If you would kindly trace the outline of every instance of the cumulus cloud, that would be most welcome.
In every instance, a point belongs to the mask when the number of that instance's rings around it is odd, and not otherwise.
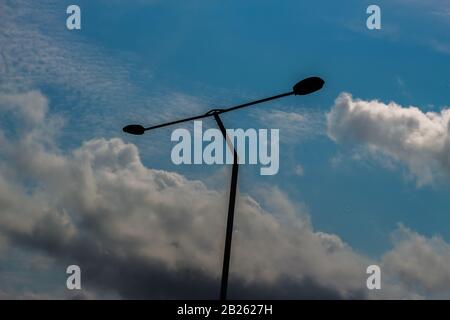
[[[382,262],[385,271],[396,276],[403,284],[403,285],[411,290],[426,296],[432,295],[438,297],[443,293],[447,293],[450,286],[450,246],[440,236],[435,236],[427,238],[409,229],[400,224],[399,228],[394,235],[395,239],[395,245],[392,250],[384,255]]]
[[[202,182],[190,180],[176,173],[146,168],[141,162],[137,148],[118,139],[96,139],[88,141],[68,154],[64,154],[51,142],[54,131],[45,130],[54,117],[46,116],[15,136],[3,138],[1,151],[0,200],[0,233],[10,244],[11,248],[20,247],[44,252],[62,264],[79,264],[83,270],[84,286],[114,292],[123,297],[198,297],[215,298],[218,292],[226,209],[226,191],[208,189]],[[238,201],[230,294],[239,297],[363,297],[364,269],[367,260],[341,244],[337,237],[314,232],[306,215],[299,215],[296,208],[280,191],[271,190],[271,211],[267,211],[254,199],[243,194]],[[3,111],[11,111],[15,116],[22,117],[27,115],[34,100],[40,103],[47,101],[41,93],[34,92],[7,96],[1,99]]]
[[[338,143],[363,145],[370,153],[384,155],[394,160],[404,163],[417,180],[418,186],[431,183],[441,176],[450,174],[450,139],[449,131],[450,109],[444,109],[439,112],[423,112],[416,106],[403,107],[393,102],[386,104],[377,100],[367,101],[353,98],[349,93],[343,93],[338,96],[331,110],[327,115],[327,128],[329,137]]]
[[[52,141],[57,130],[47,130],[47,125],[54,117],[46,114],[41,122],[35,121],[25,130],[12,137],[2,133],[3,138],[0,153],[0,237],[3,241],[0,262],[13,252],[29,253],[33,272],[55,274],[55,268],[64,274],[68,264],[78,264],[82,270],[83,294],[71,298],[95,298],[108,296],[126,298],[218,298],[227,198],[226,191],[207,188],[201,181],[190,180],[177,173],[147,168],[142,163],[136,146],[117,139],[95,139],[87,141],[74,150],[64,153]],[[366,267],[375,261],[356,252],[336,235],[314,230],[306,211],[291,201],[276,187],[264,191],[266,202],[259,202],[249,195],[241,194],[238,199],[230,284],[230,296],[236,298],[404,298],[420,296],[409,288],[409,283],[418,278],[429,293],[450,291],[447,269],[439,264],[448,260],[444,252],[448,244],[413,235],[422,242],[422,259],[416,270],[406,273],[407,264],[401,264],[402,258],[415,250],[403,240],[381,261],[390,274],[384,278],[382,293],[372,293],[366,289]],[[32,290],[33,277],[28,277],[22,293],[3,282],[0,297],[35,298],[51,298],[64,293],[65,277],[55,278],[52,290]],[[21,117],[27,114],[30,92],[0,100],[9,104],[0,108]],[[436,273],[432,279],[420,278],[420,271],[431,266]],[[41,93],[33,92],[37,101],[47,101]],[[427,255],[429,243],[438,249]],[[0,279],[11,279],[1,272]],[[35,268],[42,263],[44,268]]]

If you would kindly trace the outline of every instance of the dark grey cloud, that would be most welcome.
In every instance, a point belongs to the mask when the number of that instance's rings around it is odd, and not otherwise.
[[[78,264],[82,269],[84,287],[91,292],[98,290],[129,298],[217,298],[224,236],[226,192],[209,189],[200,181],[189,180],[179,174],[146,168],[141,162],[137,148],[118,139],[98,139],[85,142],[81,147],[68,154],[63,154],[52,141],[55,130],[49,130],[47,125],[55,119],[46,115],[47,100],[38,92],[2,97],[2,112],[14,112],[17,118],[36,113],[27,130],[3,139],[0,185],[0,233],[8,242],[9,251],[17,247],[30,252],[37,251],[52,257],[59,265]],[[237,297],[349,297],[360,295],[367,259],[357,255],[336,236],[313,231],[307,215],[303,213],[277,189],[265,191],[270,195],[271,209],[267,210],[251,197],[242,194],[239,199],[232,265],[231,294]]]
[[[59,271],[51,284],[43,291],[30,290],[33,284],[32,276],[25,281],[26,291],[19,293],[9,285],[0,292],[1,297],[56,298],[99,298],[103,297],[153,299],[197,298],[216,299],[219,289],[226,210],[226,192],[209,188],[200,181],[190,180],[177,173],[147,168],[142,163],[136,146],[117,139],[97,139],[86,141],[74,151],[62,152],[55,142],[60,121],[46,113],[48,100],[38,91],[0,98],[0,112],[13,113],[15,118],[38,113],[34,108],[42,110],[43,116],[33,116],[27,129],[12,136],[0,132],[0,243],[0,261],[13,252],[20,251],[31,257],[37,254],[50,260],[52,267],[39,273]],[[446,292],[450,285],[441,285],[448,276],[447,269],[441,267],[432,282],[417,276],[446,257],[441,249],[446,246],[424,245],[434,253],[425,257],[417,271],[408,277],[398,276],[406,266],[393,259],[411,253],[403,245],[404,237],[380,262],[388,272],[383,278],[383,288],[379,293],[366,290],[366,267],[378,262],[355,252],[336,235],[315,231],[305,210],[291,201],[277,187],[261,190],[263,202],[241,193],[238,200],[230,283],[230,296],[234,298],[344,299],[359,298],[414,298]],[[69,294],[64,290],[65,278],[61,276],[69,264],[78,264],[82,271],[82,292]],[[407,282],[414,277],[421,281],[426,290],[413,291]],[[407,241],[432,243],[436,240],[410,236]],[[8,279],[2,273],[11,271],[0,270],[0,279]]]

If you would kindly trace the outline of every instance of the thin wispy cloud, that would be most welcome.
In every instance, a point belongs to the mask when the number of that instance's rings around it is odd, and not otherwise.
[[[307,140],[323,136],[326,134],[325,114],[320,111],[314,111],[309,108],[302,108],[296,107],[294,112],[290,110],[293,108],[286,107],[271,110],[257,111],[253,113],[254,115],[262,126],[272,128],[276,128],[280,130],[280,136],[282,141],[288,144],[296,143]]]
[[[61,23],[66,17],[64,8],[56,1],[43,4],[22,1],[1,2],[0,10],[3,14],[0,20],[0,46],[1,50],[0,63],[4,69],[0,81],[0,91],[12,95],[44,87],[54,92],[53,97],[59,97],[60,102],[56,104],[54,98],[51,109],[67,119],[68,123],[63,137],[81,140],[88,137],[118,134],[125,123],[139,122],[145,124],[152,124],[165,121],[170,118],[206,111],[208,102],[207,95],[199,97],[159,86],[156,81],[152,80],[152,70],[143,70],[136,64],[141,60],[129,52],[118,52],[96,45],[85,39],[81,33],[67,31]],[[141,143],[143,149],[157,154],[167,142],[162,143],[146,140]],[[152,87],[144,81],[151,81]]]

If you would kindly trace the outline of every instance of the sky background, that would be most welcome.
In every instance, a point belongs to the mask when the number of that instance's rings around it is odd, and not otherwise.
[[[449,134],[450,104],[450,2],[445,0],[420,1],[410,0],[377,1],[382,13],[382,30],[366,29],[366,9],[372,1],[157,1],[77,1],[82,13],[82,30],[66,30],[67,1],[4,1],[0,2],[0,149],[0,297],[11,298],[215,298],[218,286],[230,167],[175,165],[170,160],[172,128],[165,128],[142,137],[126,136],[120,129],[128,123],[153,124],[288,91],[301,78],[316,75],[326,80],[324,90],[306,97],[291,97],[222,116],[227,128],[280,128],[280,170],[276,176],[259,176],[259,166],[243,165],[240,170],[236,230],[232,259],[230,293],[233,297],[320,298],[450,298],[450,186]],[[82,270],[83,291],[73,293],[65,289],[65,267],[78,263]],[[365,286],[365,269],[370,263],[382,266],[383,290],[371,293]]]

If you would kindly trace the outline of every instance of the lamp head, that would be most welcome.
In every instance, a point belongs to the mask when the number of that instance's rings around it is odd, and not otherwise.
[[[128,125],[123,128],[123,131],[126,133],[136,135],[143,135],[145,131],[145,129],[144,127],[140,125],[132,124],[133,125]]]
[[[321,89],[325,83],[324,80],[318,77],[311,77],[304,79],[299,82],[293,87],[293,91],[295,95],[306,95],[317,91]]]

